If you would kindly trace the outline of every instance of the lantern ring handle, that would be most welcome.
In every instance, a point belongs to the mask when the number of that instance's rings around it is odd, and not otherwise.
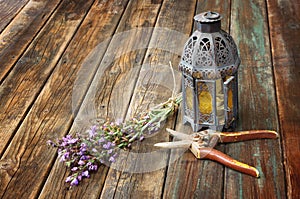
[[[220,18],[220,14],[216,12],[209,11],[205,13],[204,16],[206,19],[211,19],[212,20],[219,19]]]

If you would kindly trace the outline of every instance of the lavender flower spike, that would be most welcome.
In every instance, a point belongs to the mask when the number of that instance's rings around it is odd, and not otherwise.
[[[106,149],[110,149],[112,145],[113,146],[115,146],[111,143],[113,142],[108,142],[102,146],[104,147],[102,148]]]
[[[93,125],[90,130],[88,130],[90,138],[92,138],[96,135],[97,127],[96,125]]]
[[[68,176],[65,181],[66,182],[71,182],[73,177],[72,176]]]
[[[109,161],[113,163],[114,162],[116,161],[114,157],[112,155],[109,159]]]
[[[88,170],[84,170],[86,171],[82,172],[82,176],[85,177],[89,178],[90,177],[89,172]]]
[[[72,186],[76,185],[74,186],[77,186],[79,182],[77,178],[75,178],[71,181],[70,185]]]
[[[78,165],[82,166],[83,165],[86,163],[82,160],[79,160],[78,163]]]

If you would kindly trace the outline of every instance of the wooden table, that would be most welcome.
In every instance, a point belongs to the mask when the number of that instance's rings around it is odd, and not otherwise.
[[[0,198],[257,198],[300,198],[300,116],[299,112],[300,58],[300,1],[286,0],[222,0],[218,1],[198,0],[75,0],[5,0],[0,2],[0,166]],[[166,165],[154,171],[134,173],[101,166],[96,174],[70,190],[64,181],[69,172],[58,159],[56,149],[46,145],[46,140],[60,138],[67,134],[82,131],[91,114],[88,110],[93,110],[93,116],[101,118],[129,118],[135,111],[142,111],[169,98],[171,94],[170,73],[159,71],[171,62],[176,72],[184,42],[193,31],[193,15],[210,10],[219,12],[223,15],[222,28],[230,33],[236,41],[242,62],[239,71],[239,117],[238,130],[259,129],[270,129],[279,131],[280,138],[276,140],[259,140],[219,145],[218,149],[238,160],[256,166],[261,173],[260,179],[244,175],[209,160],[196,160],[188,150],[177,159],[172,159],[175,153],[167,153],[159,159]],[[134,146],[134,151],[143,152],[154,150],[152,143],[171,139],[163,129],[160,133]],[[166,127],[174,128],[191,134],[191,128],[182,124],[181,119],[175,115],[168,120]],[[123,164],[134,165],[140,160],[132,160]],[[176,77],[178,92],[180,83],[180,77]],[[119,35],[127,37],[121,41]],[[92,105],[92,109],[87,109],[88,105]]]

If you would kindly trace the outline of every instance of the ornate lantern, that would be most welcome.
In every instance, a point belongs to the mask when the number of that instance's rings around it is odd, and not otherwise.
[[[208,127],[212,129],[221,131],[224,128],[235,127],[236,123],[238,107],[238,93],[237,70],[240,63],[236,45],[234,41],[230,35],[221,29],[221,16],[215,12],[206,12],[195,16],[194,19],[197,25],[197,29],[188,40],[185,45],[179,65],[179,68],[182,73],[183,107],[183,123],[190,123],[194,131],[198,131],[203,127]]]

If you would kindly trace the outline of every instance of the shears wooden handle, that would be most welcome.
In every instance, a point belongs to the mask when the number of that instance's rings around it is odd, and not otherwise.
[[[221,143],[236,142],[249,140],[260,139],[273,139],[278,138],[278,133],[277,135],[276,131],[266,130],[250,130],[248,131],[230,132],[220,132],[220,138],[219,142]]]
[[[230,168],[251,176],[255,177],[259,177],[259,171],[254,167],[238,161],[223,153],[213,148],[218,142],[225,143],[232,142],[236,142],[257,139],[262,139],[266,138],[270,139],[274,139],[278,137],[278,135],[275,131],[265,130],[250,130],[252,131],[230,132],[222,132],[218,135],[213,136],[208,144],[208,147],[201,147],[198,142],[192,142],[190,149],[195,156],[199,159],[208,159],[213,160],[222,164]]]
[[[259,177],[259,171],[254,167],[248,165],[244,163],[240,162],[221,152],[215,149],[208,147],[203,147],[195,149],[193,145],[192,145],[190,149],[193,153],[198,159],[209,159],[220,163],[230,168],[245,174],[247,174],[254,177]]]

